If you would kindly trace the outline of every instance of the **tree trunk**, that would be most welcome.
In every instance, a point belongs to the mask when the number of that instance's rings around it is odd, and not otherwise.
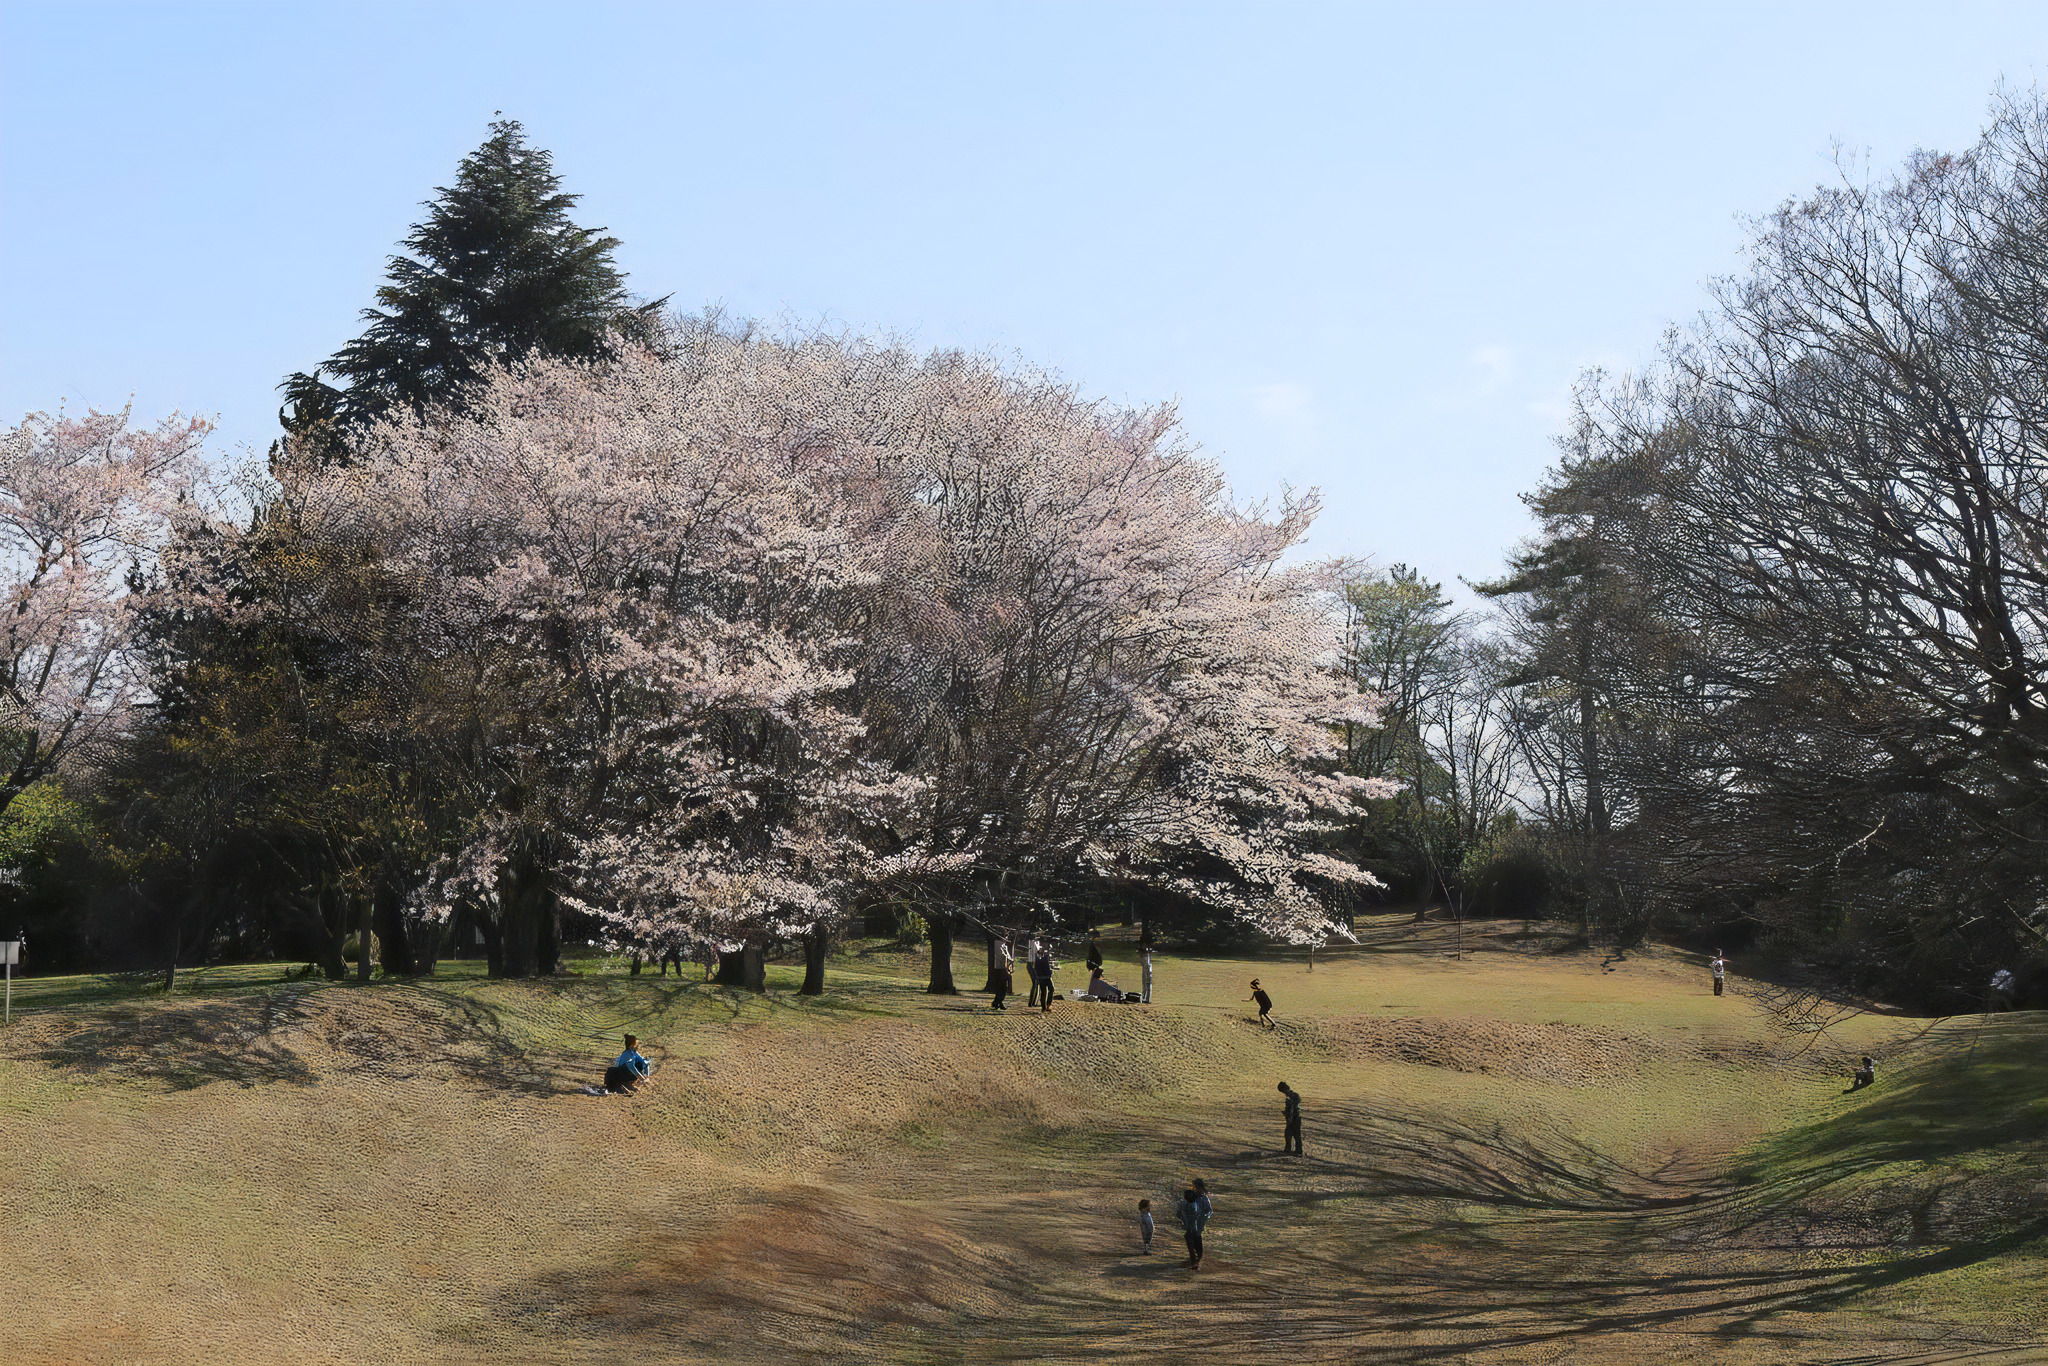
[[[171,950],[169,955],[162,989],[166,995],[172,992],[175,984],[175,977],[182,948],[183,925],[181,920],[174,928]]]
[[[824,990],[826,962],[830,941],[829,927],[822,921],[814,925],[805,938],[805,977],[799,995],[822,995]]]
[[[384,886],[377,889],[374,902],[374,921],[380,961],[386,976],[412,976],[416,974],[415,957],[403,914],[402,895],[396,887]]]
[[[370,897],[358,897],[353,899],[356,913],[358,943],[357,964],[357,979],[360,984],[370,981],[373,969],[373,955],[375,942],[374,923],[374,899]]]
[[[744,989],[758,993],[765,993],[765,947],[757,941],[749,941],[741,951]]]
[[[932,954],[931,971],[927,994],[960,995],[954,980],[951,961],[954,939],[954,928],[951,914],[923,914],[928,927]]]
[[[473,912],[473,928],[482,938],[487,967],[487,975],[494,978],[505,976],[503,940],[497,919],[479,909]]]
[[[985,929],[987,968],[987,975],[982,991],[988,993],[994,993],[998,988],[1001,957],[998,937],[993,931]]]
[[[642,970],[643,962],[641,955],[635,952],[631,958],[631,964],[630,975],[636,977],[640,975]]]
[[[540,873],[539,907],[536,918],[537,944],[536,968],[539,976],[554,976],[561,968],[562,946],[562,913],[560,901],[554,892],[551,869],[543,869]]]
[[[499,914],[498,919],[500,975],[510,978],[532,977],[540,970],[542,921],[545,917],[544,875],[531,855],[523,851],[513,856],[500,870],[498,881]]]
[[[1596,842],[1603,841],[1609,831],[1609,821],[1604,795],[1604,772],[1599,750],[1596,700],[1591,689],[1582,689],[1579,700],[1581,757],[1584,774],[1586,811],[1590,836]]]
[[[435,976],[444,936],[451,932],[451,927],[437,920],[416,918],[406,924],[406,941],[410,949],[411,968],[414,975],[428,977]]]
[[[745,985],[743,953],[739,951],[728,952],[721,950],[717,952],[717,970],[713,980],[717,985]]]
[[[328,913],[327,900],[323,893],[310,896],[297,896],[292,899],[302,918],[301,922],[315,948],[314,957],[327,981],[339,981],[346,977],[346,968],[341,955],[342,935],[336,930],[333,919]]]

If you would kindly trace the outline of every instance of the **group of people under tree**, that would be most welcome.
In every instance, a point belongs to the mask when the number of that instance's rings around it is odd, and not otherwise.
[[[1141,977],[1140,991],[1128,992],[1106,978],[1100,932],[1092,929],[1087,934],[1086,966],[1089,974],[1089,983],[1078,998],[1103,1002],[1151,1004],[1154,972],[1154,950],[1150,940],[1141,940],[1137,952]],[[1047,1013],[1057,996],[1055,941],[1050,933],[1030,936],[1025,949],[1025,969],[1031,983],[1026,1005]],[[991,973],[992,1010],[1007,1010],[1007,997],[1014,993],[1015,954],[1009,939],[997,939]]]

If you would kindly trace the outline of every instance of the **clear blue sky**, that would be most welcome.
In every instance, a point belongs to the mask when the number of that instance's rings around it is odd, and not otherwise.
[[[2039,4],[1145,5],[454,3],[0,3],[0,420],[65,403],[219,415],[222,449],[268,443],[282,374],[315,364],[353,334],[395,244],[498,110],[522,120],[582,202],[579,221],[612,229],[634,289],[678,302],[908,334],[920,343],[1011,351],[1116,401],[1180,400],[1185,421],[1248,497],[1317,484],[1328,505],[1313,548],[1412,563],[1440,578],[1489,574],[1529,523],[1516,497],[1544,468],[1572,376],[1587,364],[1630,365],[1703,304],[1705,280],[1735,267],[1741,219],[1826,179],[1837,140],[1889,168],[1914,147],[1960,148],[1975,136],[1996,82],[2032,86],[2048,56],[2048,9]]]

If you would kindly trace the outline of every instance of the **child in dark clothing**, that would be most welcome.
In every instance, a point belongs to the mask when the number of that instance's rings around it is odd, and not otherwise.
[[[1283,1152],[1298,1156],[1302,1155],[1301,1098],[1285,1081],[1278,1083],[1278,1089],[1286,1098],[1284,1102],[1284,1125]]]
[[[1270,1029],[1277,1028],[1276,1024],[1270,1019],[1270,1012],[1273,1004],[1271,998],[1262,988],[1258,979],[1251,979],[1252,995],[1249,999],[1258,1005],[1258,1022]]]
[[[1143,1251],[1149,1254],[1153,1251],[1154,1220],[1150,1211],[1151,1203],[1149,1199],[1142,1199],[1138,1202],[1139,1222]]]

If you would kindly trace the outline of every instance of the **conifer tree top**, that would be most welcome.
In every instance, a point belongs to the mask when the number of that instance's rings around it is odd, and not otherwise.
[[[325,423],[341,434],[400,408],[416,410],[457,400],[488,365],[519,359],[533,351],[568,357],[599,355],[613,331],[644,334],[662,301],[635,306],[611,257],[618,239],[572,223],[567,215],[580,197],[562,191],[548,151],[529,145],[517,120],[493,121],[490,138],[461,162],[453,187],[440,187],[390,265],[375,307],[363,311],[366,330],[310,374],[292,374],[281,387],[288,401],[282,419],[289,430],[306,431]]]

